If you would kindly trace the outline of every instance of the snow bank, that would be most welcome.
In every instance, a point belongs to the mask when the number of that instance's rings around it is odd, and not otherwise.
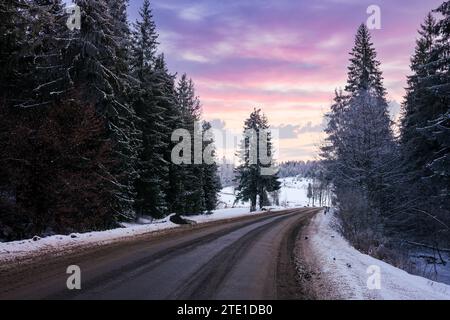
[[[151,221],[143,219],[140,224],[134,224],[130,223],[124,224],[124,228],[119,228],[105,231],[82,233],[76,233],[69,235],[56,235],[44,238],[37,238],[36,241],[32,239],[10,242],[0,243],[0,263],[33,256],[42,252],[56,251],[61,252],[65,252],[80,246],[101,245],[111,243],[122,240],[126,238],[142,235],[147,233],[175,228],[179,226],[171,222],[168,217],[164,219]],[[249,214],[249,208],[234,208],[230,209],[222,209],[214,211],[212,215],[207,215],[189,216],[188,219],[199,223],[203,223],[241,217]]]
[[[348,299],[407,300],[450,300],[450,286],[421,277],[413,275],[377,259],[361,253],[351,246],[334,228],[336,220],[332,213],[325,214],[322,212],[315,217],[311,224],[310,247],[312,252],[316,254],[316,261],[322,274],[328,279],[334,291],[338,294],[339,298]],[[368,268],[372,266],[379,267],[381,283],[380,289],[369,290],[367,283],[373,272],[368,273]]]
[[[192,220],[198,223],[201,223],[215,221],[219,220],[230,219],[239,217],[244,216],[249,214],[249,208],[231,208],[229,209],[223,209],[215,210],[213,214],[209,215],[202,215],[192,216],[186,217],[187,219]]]
[[[126,238],[151,232],[173,228],[178,226],[170,222],[167,218],[165,219],[156,221],[150,224],[136,225],[138,224],[126,224],[126,227],[103,231],[83,233],[76,233],[69,235],[56,235],[43,238],[36,238],[4,243],[0,243],[0,262],[7,262],[20,258],[34,255],[44,251],[53,251],[57,249],[59,251],[68,251],[79,246],[108,244]]]

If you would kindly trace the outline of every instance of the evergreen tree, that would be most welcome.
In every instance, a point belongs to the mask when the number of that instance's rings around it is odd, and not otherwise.
[[[127,48],[121,46],[128,34],[124,20],[122,6],[115,7],[118,10],[112,10],[110,3],[103,0],[99,1],[77,0],[77,4],[81,9],[81,29],[75,37],[69,50],[73,60],[71,71],[71,76],[76,87],[82,90],[84,99],[94,104],[98,111],[106,120],[117,160],[122,164],[117,171],[109,173],[115,181],[118,188],[115,202],[111,203],[111,209],[115,211],[118,217],[129,219],[134,217],[135,181],[138,175],[137,167],[138,153],[141,147],[141,134],[136,127],[136,116],[134,111],[127,101],[130,85],[129,80],[128,61],[124,58],[129,55],[123,51]]]
[[[330,111],[324,116],[327,121],[327,127],[324,129],[327,136],[324,144],[321,148],[321,155],[323,159],[323,163],[329,168],[329,171],[335,171],[339,169],[337,167],[331,168],[337,164],[337,160],[340,153],[342,153],[345,147],[344,142],[342,139],[342,132],[345,127],[344,124],[344,112],[348,109],[349,97],[343,94],[343,92],[336,90],[333,104],[330,108]]]
[[[131,69],[135,77],[142,78],[144,73],[152,68],[155,62],[156,54],[158,43],[157,41],[158,37],[156,30],[156,26],[154,22],[149,0],[144,0],[143,5],[139,12],[140,18],[134,25],[134,29],[132,33],[133,40],[131,54]]]
[[[115,218],[109,207],[115,187],[107,172],[116,167],[104,122],[98,115],[92,106],[79,105],[75,100],[49,106],[38,111],[26,109],[13,110],[0,105],[0,126],[8,131],[8,135],[0,134],[0,176],[7,186],[0,185],[0,223],[0,238],[11,240],[57,232],[90,231],[116,227]]]
[[[438,147],[431,160],[428,165],[433,171],[436,178],[438,178],[441,187],[440,192],[440,198],[444,199],[445,205],[449,206],[450,182],[450,145],[449,141],[450,119],[450,1],[446,1],[435,11],[440,14],[442,18],[437,24],[436,30],[438,35],[438,40],[431,55],[437,59],[426,65],[425,68],[429,73],[427,80],[431,81],[429,88],[438,98],[441,106],[436,110],[437,115],[432,119],[429,127],[426,131],[432,136]]]
[[[419,30],[419,37],[416,43],[416,49],[411,61],[411,67],[412,75],[408,77],[408,84],[407,91],[403,105],[401,125],[400,148],[402,159],[402,174],[397,181],[399,189],[398,195],[399,209],[397,216],[399,230],[406,234],[415,238],[426,237],[430,234],[428,219],[421,211],[434,207],[433,195],[437,193],[435,183],[430,183],[426,178],[432,176],[432,171],[427,165],[438,148],[437,142],[428,138],[421,128],[428,127],[430,119],[435,119],[441,104],[439,97],[429,88],[425,80],[428,76],[435,75],[435,71],[427,70],[424,66],[436,60],[432,53],[436,43],[436,20],[430,12]],[[406,230],[402,225],[414,226]]]
[[[310,183],[308,183],[307,192],[307,196],[309,204],[310,203],[312,198],[313,198],[312,184]]]
[[[431,153],[434,148],[430,142],[422,135],[418,134],[417,129],[426,125],[429,117],[434,118],[436,115],[435,106],[438,102],[437,97],[428,89],[423,80],[427,75],[427,71],[423,66],[429,62],[431,57],[431,53],[436,42],[436,37],[435,33],[436,25],[436,20],[430,12],[427,17],[419,32],[420,37],[416,42],[416,47],[414,55],[411,60],[411,71],[414,73],[408,77],[408,85],[407,92],[403,106],[403,111],[401,123],[401,138],[402,150],[406,158],[414,159],[413,164],[416,169],[422,168],[426,158]]]
[[[30,27],[29,2],[22,0],[12,1],[0,1],[0,20],[1,18],[0,30],[0,96],[7,104],[3,107],[17,106],[26,104],[30,104],[31,94],[30,90],[33,86],[28,77],[29,71],[32,63],[29,44],[30,39],[27,35]]]
[[[182,128],[189,131],[191,139],[191,153],[190,164],[183,164],[184,178],[183,184],[185,204],[184,213],[201,213],[205,211],[203,183],[202,161],[201,148],[202,131],[200,124],[201,107],[199,98],[195,95],[195,89],[193,81],[183,74],[179,81],[177,89],[177,97],[182,119]]]
[[[67,71],[70,66],[66,54],[66,47],[69,45],[71,37],[70,30],[66,27],[67,16],[64,5],[61,0],[32,0],[29,7],[30,25],[28,34],[29,40],[29,51],[30,57],[33,61],[32,67],[29,70],[27,77],[33,81],[31,101],[21,105],[28,108],[49,105],[54,101],[58,101],[64,98],[67,99],[68,90],[70,86],[70,79]]]
[[[450,129],[450,1],[445,1],[439,8],[435,10],[440,16],[440,20],[437,22],[435,30],[436,42],[432,49],[429,61],[423,67],[427,73],[422,80],[427,89],[435,96],[435,99],[430,107],[432,108],[425,119],[428,119],[428,125],[418,130],[425,135],[436,146],[426,165],[432,172],[429,178],[436,191],[433,196],[437,208],[436,213],[438,224],[437,229],[441,233],[443,230],[447,235],[446,240],[448,241],[443,245],[448,245],[450,240],[449,233],[449,227],[450,221],[449,217],[450,197],[450,141],[449,137]]]
[[[185,192],[184,187],[184,169],[182,165],[175,164],[172,160],[172,150],[176,144],[171,138],[172,134],[175,130],[183,127],[183,121],[181,111],[178,104],[177,93],[175,86],[175,81],[176,75],[170,74],[165,61],[164,55],[159,55],[156,60],[155,65],[155,71],[160,75],[160,79],[162,94],[160,100],[160,105],[164,111],[162,116],[164,120],[165,128],[163,132],[163,140],[167,147],[164,153],[163,158],[166,169],[166,182],[163,186],[163,188],[169,213],[184,213]]]
[[[202,166],[203,172],[203,190],[205,199],[204,202],[206,212],[210,212],[215,209],[216,209],[218,201],[218,193],[221,191],[222,187],[218,173],[218,166],[216,162],[216,152],[214,144],[214,138],[211,131],[211,124],[208,122],[204,122],[202,126],[203,146],[203,152],[209,154],[211,159],[205,159]],[[212,160],[211,162],[207,162],[207,160]]]
[[[376,58],[377,55],[372,43],[370,33],[366,25],[362,24],[359,28],[356,35],[354,48],[352,49],[347,83],[346,90],[349,94],[354,94],[361,90],[370,90],[378,96],[383,97],[387,94],[382,82],[383,78],[380,69],[380,63]]]
[[[392,186],[397,153],[385,98],[386,92],[382,80],[382,75],[379,69],[380,62],[376,60],[376,52],[373,46],[367,26],[363,25],[358,29],[350,63],[347,87],[347,95],[336,91],[335,102],[327,115],[328,123],[326,130],[328,136],[322,149],[322,155],[326,170],[321,174],[323,182],[328,184],[332,181],[344,221],[344,229],[351,232],[350,237],[358,234],[355,230],[361,231],[365,229],[370,229],[379,235],[382,231],[385,218],[389,213],[392,193],[389,191]]]
[[[166,195],[164,191],[167,182],[168,166],[164,157],[168,144],[166,137],[168,129],[165,124],[166,98],[165,83],[167,78],[164,61],[159,62],[162,66],[155,66],[156,59],[157,36],[149,5],[149,1],[145,1],[143,7],[140,11],[141,19],[136,22],[133,32],[132,55],[130,60],[132,72],[131,73],[136,82],[133,92],[133,107],[139,119],[138,126],[142,134],[143,147],[139,155],[139,177],[136,181],[137,197],[135,207],[138,214],[149,214],[155,217],[163,217],[167,211]]]
[[[270,174],[265,171],[274,165],[272,138],[269,131],[269,126],[267,118],[262,114],[260,109],[255,109],[244,123],[244,136],[241,142],[240,149],[238,154],[242,164],[236,169],[237,175],[236,180],[240,183],[236,190],[238,191],[236,201],[250,201],[251,205],[251,212],[256,211],[257,204],[261,208],[268,203],[268,192],[272,192],[280,189],[280,184],[276,174]],[[268,163],[262,158],[268,156]],[[266,150],[260,149],[264,145]],[[267,155],[262,153],[267,150]]]

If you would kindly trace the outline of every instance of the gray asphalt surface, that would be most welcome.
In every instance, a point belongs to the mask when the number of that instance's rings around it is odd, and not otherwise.
[[[297,281],[293,255],[295,242],[303,227],[318,210],[314,209],[293,209],[287,211],[231,221],[216,223],[168,233],[160,236],[139,239],[122,244],[117,244],[56,257],[51,256],[38,262],[25,265],[0,273],[0,299],[187,299],[191,300],[206,299],[236,299],[243,300],[266,299],[300,299],[305,298]],[[80,266],[82,275],[81,290],[67,290],[66,285],[67,276],[66,267],[73,264]]]

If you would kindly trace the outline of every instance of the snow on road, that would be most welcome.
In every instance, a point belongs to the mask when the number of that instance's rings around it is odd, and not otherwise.
[[[339,299],[350,299],[405,300],[450,300],[450,286],[442,283],[432,281],[425,278],[413,275],[377,259],[361,253],[354,248],[335,230],[336,220],[332,213],[325,214],[322,212],[313,219],[310,228],[310,252],[315,253],[316,264],[320,271],[321,277],[325,277],[335,293]],[[373,288],[377,286],[372,272],[380,270],[380,289],[369,290],[368,281],[370,276],[369,285]]]

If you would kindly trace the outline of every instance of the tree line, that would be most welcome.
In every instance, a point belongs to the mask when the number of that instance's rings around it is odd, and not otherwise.
[[[215,209],[220,185],[215,164],[174,164],[171,160],[171,152],[178,141],[172,141],[171,136],[174,130],[184,128],[193,133],[201,118],[201,105],[192,80],[185,74],[179,77],[168,70],[164,54],[158,52],[158,36],[149,1],[145,0],[139,12],[139,19],[131,25],[127,18],[127,0],[107,1],[75,0],[81,10],[81,29],[70,30],[65,24],[69,18],[62,0],[9,0],[0,2],[0,140],[0,239],[11,240],[30,236],[63,232],[98,230],[117,226],[119,221],[132,220],[145,214],[159,219],[171,213],[185,214],[208,212]],[[205,137],[204,148],[214,149],[213,140]],[[211,126],[204,122],[200,130],[205,134]]]
[[[321,149],[322,162],[325,172],[324,179],[332,184],[343,230],[347,237],[360,249],[370,253],[384,246],[400,248],[405,243],[418,241],[434,247],[449,247],[450,241],[450,40],[450,1],[446,1],[429,15],[420,28],[415,51],[411,61],[411,74],[403,104],[399,135],[395,135],[389,114],[382,74],[370,33],[366,25],[361,25],[357,32],[348,70],[348,80],[344,90],[336,90],[332,109],[326,116],[328,123],[326,129],[327,137]]]

